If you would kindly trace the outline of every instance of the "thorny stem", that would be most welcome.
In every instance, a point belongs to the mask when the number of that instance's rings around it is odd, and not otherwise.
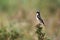
[[[44,40],[45,33],[42,33],[42,27],[39,26],[42,24],[39,24],[35,27],[37,27],[37,31],[36,32],[38,36],[38,40]]]

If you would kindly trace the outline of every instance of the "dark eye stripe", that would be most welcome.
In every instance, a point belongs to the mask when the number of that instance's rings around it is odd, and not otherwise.
[[[38,11],[37,13],[39,13]]]

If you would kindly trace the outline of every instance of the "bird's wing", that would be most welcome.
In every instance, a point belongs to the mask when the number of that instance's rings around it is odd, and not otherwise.
[[[40,21],[44,24],[44,23],[41,17],[39,16],[37,16]]]

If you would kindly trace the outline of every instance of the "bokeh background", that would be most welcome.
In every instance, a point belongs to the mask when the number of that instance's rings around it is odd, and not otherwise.
[[[39,23],[37,22],[36,18],[36,10],[39,9],[41,13],[41,16],[45,23],[46,27],[47,35],[48,35],[48,39],[53,40],[60,40],[60,0],[0,0],[0,40],[35,40],[36,39],[35,34],[35,33],[34,29],[35,31],[34,26]]]

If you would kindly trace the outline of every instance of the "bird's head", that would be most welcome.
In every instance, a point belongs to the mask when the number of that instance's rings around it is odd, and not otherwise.
[[[40,11],[38,9],[36,12],[36,15],[40,15]]]

